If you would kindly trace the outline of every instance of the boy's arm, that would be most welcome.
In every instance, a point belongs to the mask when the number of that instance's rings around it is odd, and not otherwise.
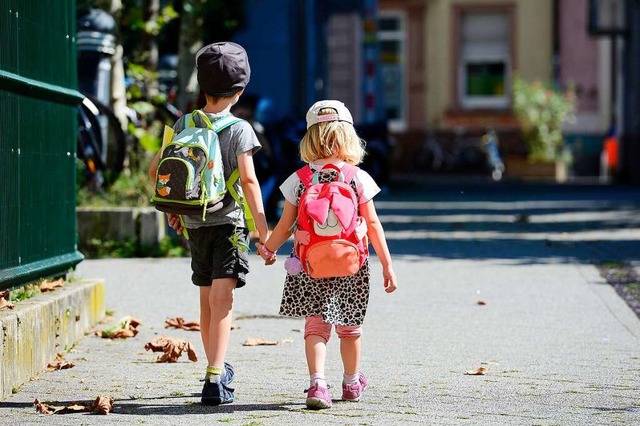
[[[254,218],[260,241],[265,241],[268,237],[268,228],[263,204],[261,191],[255,171],[252,155],[252,151],[247,151],[240,154],[237,158],[241,185],[245,199]]]
[[[162,151],[160,150],[159,150],[154,157],[151,162],[148,173],[150,179],[152,183],[152,185],[155,185],[156,176],[157,172],[158,165]]]
[[[397,287],[396,277],[392,265],[391,256],[387,244],[382,225],[378,217],[373,201],[369,201],[360,205],[359,209],[361,216],[365,219],[368,230],[367,232],[375,251],[382,265],[385,291],[389,293],[394,291]]]

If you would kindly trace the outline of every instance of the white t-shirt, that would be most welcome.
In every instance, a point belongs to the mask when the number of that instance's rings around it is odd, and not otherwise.
[[[359,169],[354,178],[358,199],[360,204],[363,204],[369,201],[382,190],[379,187],[370,175],[366,171]],[[295,206],[297,206],[296,190],[300,184],[300,180],[296,173],[292,173],[282,184],[279,188],[286,200]],[[308,165],[315,171],[321,169],[327,162],[315,162]],[[340,168],[346,163],[341,161],[332,164]]]

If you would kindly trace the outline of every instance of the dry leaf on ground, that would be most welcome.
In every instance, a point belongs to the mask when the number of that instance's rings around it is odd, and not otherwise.
[[[47,369],[48,371],[52,371],[64,369],[72,368],[76,365],[72,362],[64,361],[64,355],[57,353],[55,359],[53,362],[48,364]]]
[[[90,407],[91,408],[90,412],[97,414],[107,414],[111,411],[113,411],[113,402],[114,402],[113,398],[98,396],[95,400]]]
[[[64,283],[63,279],[61,277],[60,279],[53,281],[46,280],[41,283],[40,286],[40,290],[41,292],[54,291],[56,288],[63,287]]]
[[[480,367],[479,369],[473,370],[468,371],[464,374],[469,375],[485,375],[488,371],[488,369],[484,367]]]
[[[130,316],[125,316],[119,322],[114,325],[106,329],[102,330],[97,330],[95,334],[103,338],[125,338],[134,337],[138,332],[137,327],[142,323],[134,317]]]
[[[12,309],[14,308],[14,304],[9,301],[10,294],[10,290],[8,290],[0,292],[0,309],[5,309],[3,308]]]
[[[487,304],[485,301],[481,300],[480,300],[476,303],[479,305],[483,306]]]
[[[247,338],[243,344],[243,346],[272,346],[279,345],[280,341],[265,341],[264,339],[260,338]]]
[[[172,327],[189,331],[200,331],[200,325],[199,321],[193,321],[187,322],[181,317],[177,317],[173,318],[167,318],[165,321],[167,328]]]
[[[57,405],[42,403],[37,399],[33,402],[37,412],[47,415],[56,414],[65,414],[83,412],[88,412],[94,414],[107,414],[113,410],[113,399],[108,397],[98,396],[92,403],[77,403],[66,405]]]
[[[191,343],[185,340],[159,336],[155,338],[150,342],[145,345],[145,350],[150,350],[153,352],[163,352],[163,354],[156,359],[156,362],[168,362],[172,363],[177,361],[184,351],[187,351],[189,360],[196,362],[197,358],[196,354]]]

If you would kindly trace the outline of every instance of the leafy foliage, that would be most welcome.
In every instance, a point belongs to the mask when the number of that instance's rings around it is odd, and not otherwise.
[[[562,159],[563,151],[563,123],[575,120],[575,93],[572,87],[563,92],[554,89],[538,81],[530,83],[516,76],[513,83],[513,110],[521,122],[525,138],[528,145],[530,160],[544,162]]]

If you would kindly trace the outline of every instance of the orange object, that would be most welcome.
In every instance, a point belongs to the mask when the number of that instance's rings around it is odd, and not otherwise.
[[[604,144],[604,148],[606,155],[606,163],[609,168],[613,169],[617,168],[618,164],[618,141],[616,136],[610,136],[605,139]]]

